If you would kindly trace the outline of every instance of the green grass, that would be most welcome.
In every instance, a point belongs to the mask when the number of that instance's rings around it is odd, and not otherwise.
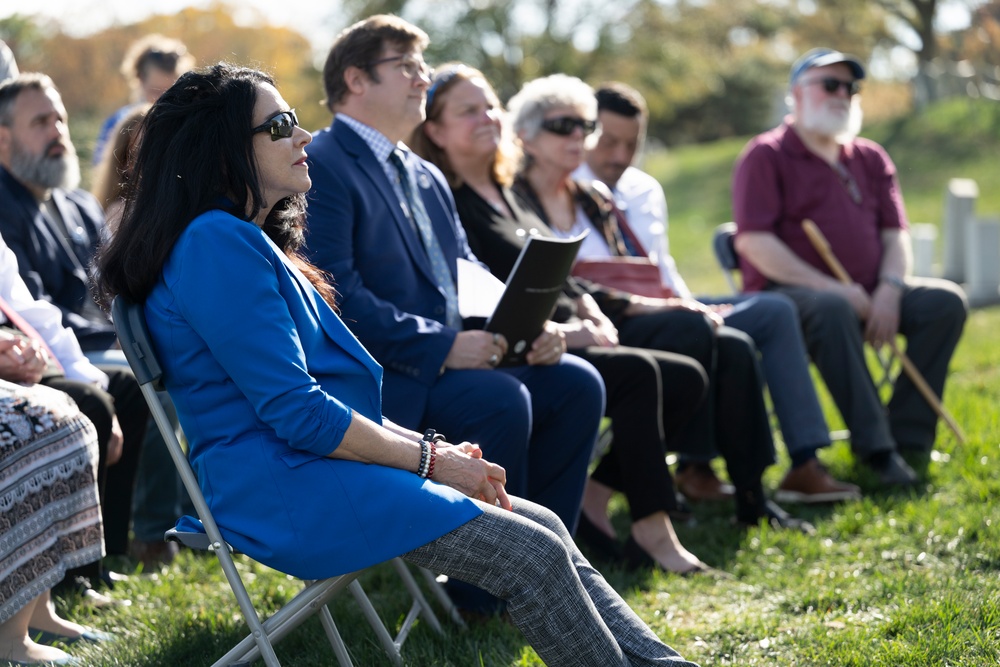
[[[835,475],[863,486],[865,499],[833,507],[796,510],[817,525],[817,537],[759,529],[743,532],[729,526],[730,507],[696,507],[696,522],[676,527],[684,543],[707,563],[733,575],[731,579],[683,578],[656,572],[632,574],[610,567],[606,577],[665,641],[702,665],[918,667],[937,666],[986,667],[1000,664],[1000,421],[1000,348],[993,341],[1000,324],[1000,307],[973,311],[955,358],[945,403],[970,440],[962,446],[942,427],[932,457],[914,462],[923,472],[923,483],[912,492],[882,493],[868,473],[855,467],[846,443],[838,443],[823,455]],[[214,559],[185,551],[172,566],[152,575],[139,573],[112,594],[133,600],[132,607],[92,611],[70,598],[59,603],[68,617],[116,632],[122,640],[106,646],[72,648],[89,665],[136,667],[210,664],[243,636],[244,627]],[[1000,143],[997,109],[949,104],[926,115],[871,131],[892,146],[913,220],[938,222],[944,184],[953,174],[977,178],[983,195],[980,212],[1000,211],[1000,170],[985,168]],[[696,290],[723,290],[723,283],[709,252],[708,238],[713,225],[728,218],[728,177],[732,161],[744,141],[728,141],[652,157],[649,166],[665,181],[672,212],[671,241],[681,267]],[[496,619],[463,632],[446,625],[447,637],[436,636],[427,625],[417,624],[402,652],[409,665],[533,667],[542,664],[515,629]],[[359,667],[388,664],[349,595],[331,604],[335,619]],[[335,664],[317,621],[312,621],[277,647],[283,664],[304,667]],[[366,573],[361,580],[383,618],[392,625],[404,617],[409,606],[392,568],[381,566]],[[241,561],[254,596],[275,607],[295,593],[299,583],[258,565]],[[956,129],[983,134],[980,142],[958,134],[959,151],[941,137]],[[625,506],[617,501],[614,520],[622,531],[628,529]],[[782,463],[769,469],[765,482],[772,488],[782,476]],[[840,421],[825,398],[832,427]]]

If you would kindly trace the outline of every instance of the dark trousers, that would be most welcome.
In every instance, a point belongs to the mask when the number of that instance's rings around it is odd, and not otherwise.
[[[665,457],[667,444],[692,417],[704,400],[709,378],[703,367],[692,358],[668,352],[619,346],[615,348],[593,347],[572,350],[575,354],[589,361],[600,373],[605,383],[607,398],[606,416],[611,419],[614,437],[610,448],[591,475],[592,479],[625,494],[628,501],[632,520],[636,521],[658,512],[671,512],[677,505],[673,482]]]
[[[84,414],[93,422],[98,435],[100,454],[98,477],[107,555],[125,555],[128,549],[131,510],[136,474],[148,417],[148,409],[132,372],[116,367],[102,367],[103,371],[108,374],[110,382],[107,392],[91,384],[67,379],[61,376],[43,379],[43,383],[70,395]],[[112,419],[116,414],[124,437],[122,458],[115,464],[107,467],[106,457],[112,426]]]
[[[858,457],[867,458],[878,452],[892,450],[898,445],[908,448],[931,450],[935,439],[937,416],[905,374],[900,374],[887,409],[883,406],[867,367],[864,355],[863,325],[847,301],[831,293],[796,287],[776,286],[772,288],[791,297],[798,307],[807,348],[851,433],[852,448]],[[899,333],[906,338],[906,354],[938,396],[942,397],[949,363],[962,332],[968,308],[964,292],[952,282],[938,279],[909,278],[901,300]]]
[[[692,357],[702,365],[708,374],[709,386],[707,398],[694,415],[668,444],[668,448],[702,457],[719,454],[724,458],[730,478],[738,489],[758,489],[763,470],[775,461],[775,450],[763,393],[763,375],[752,338],[742,332],[726,327],[715,329],[710,321],[700,313],[680,310],[669,310],[627,318],[618,323],[619,339],[623,345],[668,351]]]

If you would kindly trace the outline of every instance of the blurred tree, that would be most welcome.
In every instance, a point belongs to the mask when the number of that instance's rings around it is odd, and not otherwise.
[[[996,0],[882,0],[620,0],[613,4],[602,0],[345,0],[329,12],[333,22],[347,24],[375,13],[395,13],[424,28],[433,40],[426,55],[432,65],[455,59],[481,68],[506,100],[527,80],[559,71],[578,76],[593,84],[617,78],[636,86],[647,98],[651,115],[650,134],[669,144],[758,132],[779,120],[790,63],[803,51],[820,44],[851,52],[866,60],[905,43],[912,49],[923,38],[935,42],[933,18],[940,5],[997,6]],[[244,7],[216,4],[207,9],[186,9],[171,16],[154,16],[135,24],[116,26],[84,38],[69,37],[58,26],[17,15],[0,20],[0,34],[15,51],[21,68],[48,71],[62,88],[71,112],[100,118],[127,100],[128,87],[118,71],[122,55],[131,41],[152,30],[183,40],[202,65],[222,59],[263,67],[275,75],[285,97],[298,108],[303,125],[312,129],[328,124],[330,116],[319,103],[324,94],[307,40],[289,29],[269,27],[263,17]],[[920,48],[921,53],[943,48],[972,53],[995,48],[997,24],[986,12],[975,33],[953,36],[940,44]],[[896,111],[902,103],[898,87],[883,95],[870,95],[877,83],[866,84],[866,109],[875,97]]]
[[[775,93],[784,64],[767,43],[795,17],[791,8],[780,3],[761,3],[751,0],[706,1],[690,0],[627,0],[613,4],[596,0],[442,0],[438,2],[394,0],[348,0],[344,8],[351,21],[380,12],[391,10],[424,29],[432,39],[426,55],[432,64],[458,60],[480,68],[506,100],[527,80],[557,72],[572,74],[594,84],[615,78],[636,86],[647,98],[651,114],[651,133],[665,142],[694,141],[760,130],[773,116]]]
[[[940,76],[944,68],[938,59],[942,46],[942,35],[938,32],[937,21],[940,10],[946,6],[975,14],[976,8],[984,4],[984,0],[818,0],[819,4],[833,15],[851,19],[853,23],[869,27],[860,34],[867,39],[862,43],[870,49],[880,46],[888,48],[899,47],[912,51],[916,62],[916,75],[913,80],[914,98],[918,105],[923,105],[939,98],[945,92]]]
[[[42,27],[34,20],[26,15],[16,13],[8,17],[0,18],[0,38],[11,48],[19,65],[19,69],[24,70],[25,66],[21,63],[31,63],[42,52],[44,39]]]
[[[313,64],[311,46],[304,36],[288,28],[269,26],[261,14],[254,15],[241,9],[239,25],[233,19],[235,11],[227,4],[217,4],[208,9],[187,8],[173,15],[154,15],[138,23],[114,26],[85,37],[68,36],[57,24],[38,22],[31,18],[17,15],[0,21],[0,37],[12,45],[21,71],[43,71],[51,76],[60,90],[71,117],[90,125],[102,119],[129,100],[129,83],[119,70],[128,45],[143,35],[155,32],[184,41],[200,67],[223,60],[266,70],[274,76],[283,95],[298,111],[300,122],[310,130],[329,124],[329,114],[320,104],[323,94],[319,74]],[[77,136],[77,147],[86,157],[90,145],[81,145]]]
[[[888,10],[866,0],[816,0],[812,2],[737,0],[625,0],[613,4],[589,0],[409,0],[348,0],[345,10],[353,21],[380,11],[393,11],[425,29],[433,40],[426,56],[434,64],[456,59],[482,69],[506,100],[527,80],[559,71],[577,76],[593,84],[616,78],[636,86],[648,99],[651,135],[669,144],[756,132],[777,122],[782,112],[788,67],[801,52],[822,44],[854,53],[867,61],[880,46],[896,43],[887,26]]]
[[[942,60],[952,64],[953,74],[952,78],[967,95],[980,96],[995,100],[1000,100],[1000,0],[992,0],[975,9],[971,16],[970,27],[953,32],[939,39],[939,52]]]

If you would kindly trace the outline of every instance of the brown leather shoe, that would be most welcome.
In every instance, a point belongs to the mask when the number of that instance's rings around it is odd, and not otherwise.
[[[157,569],[172,562],[179,550],[177,543],[165,541],[145,541],[133,540],[130,546],[129,555],[143,564],[143,570],[148,572],[153,569]]]
[[[709,464],[691,464],[674,475],[677,489],[690,501],[719,501],[732,499],[735,492],[734,486],[722,482],[716,475]]]
[[[804,503],[808,504],[829,503],[861,498],[859,486],[839,481],[833,478],[818,459],[814,458],[789,471],[774,494],[774,498],[779,502]]]

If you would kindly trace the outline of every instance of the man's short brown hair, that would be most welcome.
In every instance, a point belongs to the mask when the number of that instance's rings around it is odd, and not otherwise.
[[[379,79],[372,63],[380,57],[386,46],[390,45],[403,52],[416,49],[423,50],[430,42],[425,32],[401,18],[393,15],[375,15],[352,25],[340,33],[331,47],[323,69],[323,81],[326,94],[326,105],[331,111],[342,102],[348,91],[343,77],[348,67],[356,67],[365,71],[371,80],[378,83]]]
[[[50,89],[58,91],[52,79],[47,75],[41,73],[27,72],[13,78],[0,82],[0,125],[8,127],[12,126],[14,121],[13,110],[16,101],[23,91],[32,90],[43,92]]]

